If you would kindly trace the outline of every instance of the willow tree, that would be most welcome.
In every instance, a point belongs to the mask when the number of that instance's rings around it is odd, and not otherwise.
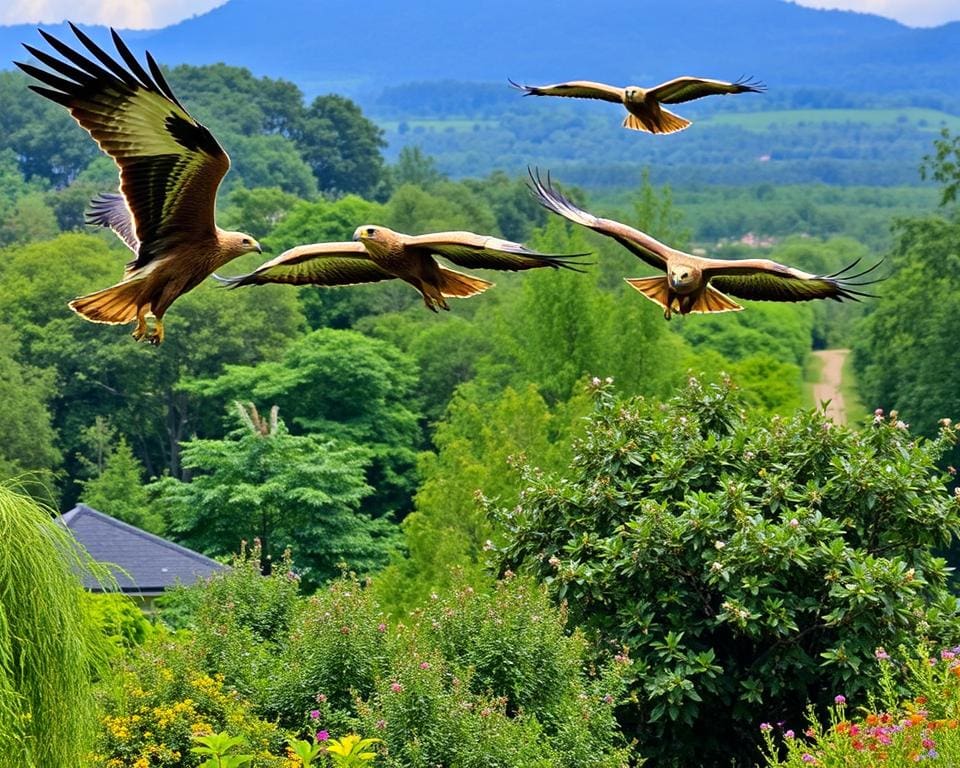
[[[22,766],[26,768],[75,768],[87,764],[90,743],[97,721],[91,683],[102,646],[102,636],[83,608],[84,590],[77,574],[90,570],[86,557],[66,528],[56,523],[47,510],[6,484],[0,483],[0,766]]]

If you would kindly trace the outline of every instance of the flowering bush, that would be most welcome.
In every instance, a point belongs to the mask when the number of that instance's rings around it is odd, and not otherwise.
[[[190,661],[189,647],[171,638],[157,638],[137,651],[118,673],[111,689],[104,692],[102,706],[104,713],[99,741],[91,765],[97,768],[149,768],[198,766],[202,761],[200,755],[192,751],[196,744],[195,738],[225,731],[243,738],[246,751],[252,753],[251,768],[280,768],[285,765],[283,750],[284,735],[275,725],[258,719],[236,691],[225,688],[222,677],[208,675]]]
[[[620,723],[639,740],[642,752],[666,765],[753,763],[756,756],[758,706],[778,720],[799,719],[808,700],[825,706],[825,692],[842,690],[854,695],[875,683],[869,661],[877,644],[893,647],[911,641],[918,628],[932,637],[948,638],[957,613],[957,601],[948,588],[946,564],[933,551],[948,546],[960,529],[960,498],[949,493],[936,461],[956,440],[956,429],[945,422],[936,441],[915,440],[895,414],[882,415],[860,432],[835,425],[816,411],[750,421],[729,387],[691,381],[687,389],[668,403],[616,399],[608,384],[594,382],[596,408],[565,480],[528,468],[518,506],[496,511],[507,529],[502,568],[523,569],[547,584],[555,600],[568,602],[571,620],[628,649],[632,701],[617,708]]]
[[[960,662],[960,647],[944,651],[932,659],[923,650],[914,658],[898,663],[882,648],[877,651],[882,692],[870,700],[870,705],[849,714],[846,698],[838,694],[829,710],[829,725],[823,728],[811,714],[807,726],[800,735],[790,728],[763,723],[760,727],[765,743],[766,765],[793,768],[814,765],[824,768],[870,768],[881,765],[893,768],[904,768],[920,763],[932,766],[960,766]],[[901,694],[902,690],[909,691],[905,699]]]

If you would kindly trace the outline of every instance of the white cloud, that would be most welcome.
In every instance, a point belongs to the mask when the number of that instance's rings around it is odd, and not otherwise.
[[[960,3],[956,0],[795,0],[798,4],[809,7],[847,10],[871,13],[897,20],[906,25],[916,27],[936,26],[952,21],[960,20]]]
[[[0,24],[41,23],[57,23],[68,19],[79,23],[108,25],[120,28],[138,29],[163,27],[223,4],[224,0],[7,0],[0,5]]]

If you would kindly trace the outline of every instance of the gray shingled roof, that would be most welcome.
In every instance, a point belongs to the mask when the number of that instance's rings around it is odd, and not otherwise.
[[[60,520],[94,559],[99,562],[119,566],[111,569],[122,591],[146,596],[157,595],[178,582],[188,584],[228,567],[212,559],[100,512],[83,504],[79,504],[71,510],[63,514]],[[90,575],[83,578],[85,587],[94,591],[101,591],[100,585]]]

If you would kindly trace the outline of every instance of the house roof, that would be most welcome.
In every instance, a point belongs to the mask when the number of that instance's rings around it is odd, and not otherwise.
[[[110,565],[121,591],[146,596],[157,595],[177,583],[188,584],[228,567],[212,559],[105,514],[83,504],[78,505],[60,517],[61,522],[69,529],[77,540],[96,561]],[[84,586],[93,591],[103,591],[100,585],[91,575],[83,575]]]

